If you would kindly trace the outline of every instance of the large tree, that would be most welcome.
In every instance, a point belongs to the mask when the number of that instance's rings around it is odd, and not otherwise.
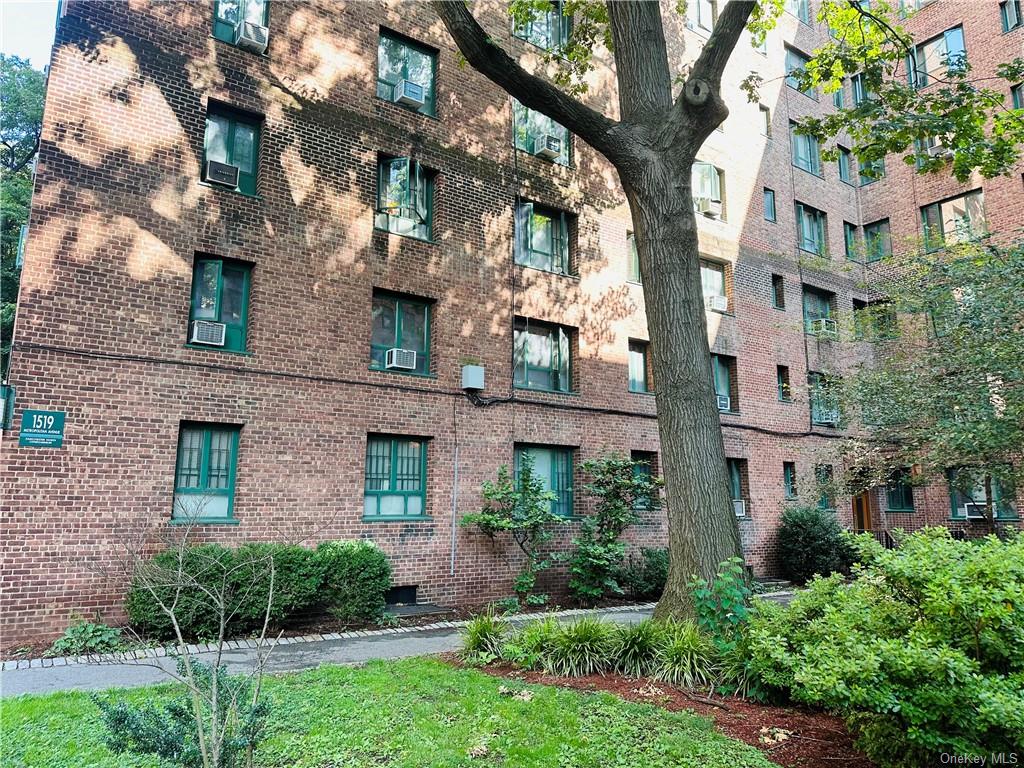
[[[724,5],[705,44],[690,67],[673,72],[666,43],[664,15],[685,12],[685,2],[568,0],[555,6],[548,0],[513,0],[509,9],[516,25],[555,11],[572,17],[572,31],[566,43],[548,58],[559,69],[552,80],[526,70],[486,32],[464,0],[432,0],[432,5],[468,63],[527,107],[551,117],[602,154],[614,166],[631,209],[651,339],[669,527],[670,573],[657,615],[685,614],[692,610],[687,583],[694,573],[712,579],[719,563],[741,552],[727,481],[724,446],[713,386],[700,272],[697,228],[691,193],[691,166],[703,142],[728,115],[721,84],[723,71],[747,26],[758,44],[782,10],[783,0],[732,0]],[[978,168],[987,175],[1005,172],[1015,163],[1022,132],[1020,119],[977,120],[1002,105],[1002,95],[968,82],[969,67],[950,67],[949,81],[924,93],[894,80],[895,70],[912,46],[884,2],[825,0],[817,17],[834,31],[833,41],[817,51],[809,66],[795,74],[803,86],[834,91],[845,77],[858,72],[875,97],[826,120],[806,120],[803,129],[824,138],[847,130],[857,153],[866,163],[889,152],[906,150],[928,135],[945,134],[947,146],[971,148],[953,169]],[[619,108],[617,120],[586,105],[581,97],[594,48],[603,44],[614,56]],[[1002,74],[1010,78],[1024,76],[1024,61],[1018,60]],[[760,79],[754,73],[743,85],[753,99]],[[927,171],[937,166],[926,154],[921,153]],[[914,124],[913,114],[927,118]]]

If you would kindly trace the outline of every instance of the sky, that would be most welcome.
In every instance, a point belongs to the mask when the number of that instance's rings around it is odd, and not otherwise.
[[[0,0],[0,52],[29,59],[34,69],[40,70],[49,64],[50,54],[55,29],[57,0]]]

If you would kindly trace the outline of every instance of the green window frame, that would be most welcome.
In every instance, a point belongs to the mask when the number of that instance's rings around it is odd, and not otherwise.
[[[571,330],[561,326],[517,317],[514,324],[514,386],[518,388],[557,392],[571,392]]]
[[[763,188],[764,210],[764,217],[766,221],[775,222],[777,221],[777,216],[775,194],[773,189],[765,187]]]
[[[790,375],[788,366],[777,366],[777,389],[779,402],[792,402],[792,391],[790,379]]]
[[[432,241],[433,202],[436,173],[407,157],[379,156],[378,163],[377,203],[374,224],[376,229],[426,241]]]
[[[786,306],[785,299],[785,281],[782,275],[772,274],[771,279],[772,305],[774,309],[785,310]]]
[[[569,228],[569,216],[566,212],[553,209],[529,202],[520,202],[516,208],[515,229],[515,260],[517,264],[559,274],[570,275],[571,263]]]
[[[746,473],[746,459],[732,458],[727,458],[726,460],[730,491],[731,497],[733,501],[745,500],[746,496],[744,490],[745,485],[744,476]]]
[[[921,208],[925,249],[930,252],[940,250],[945,246],[974,239],[985,232],[984,198],[982,189],[978,189],[959,196],[927,205]]]
[[[513,35],[548,51],[557,51],[566,45],[571,34],[572,24],[572,17],[564,15],[564,0],[550,0],[550,9],[543,11],[533,9],[531,18],[518,23],[514,20]]]
[[[237,460],[240,426],[184,421],[179,426],[171,523],[211,523],[234,524],[234,500],[237,470]]]
[[[894,512],[914,512],[913,488],[909,481],[909,472],[904,468],[893,472],[890,476],[886,485],[886,495],[887,511]]]
[[[546,115],[522,105],[518,100],[513,99],[513,143],[516,148],[532,155],[537,152],[537,141],[541,136],[549,135],[557,137],[561,144],[561,152],[551,161],[564,167],[572,164],[572,135],[567,129]]]
[[[239,352],[246,352],[248,312],[252,264],[218,258],[200,257],[194,261],[188,336],[190,339],[192,323],[197,320],[221,323],[225,325],[225,340],[223,346],[189,344],[207,349],[216,349]]]
[[[556,498],[551,501],[551,511],[555,514],[567,519],[573,517],[574,507],[574,449],[568,448],[521,444],[514,446],[514,471],[518,486],[520,475],[521,460],[524,453],[528,453],[533,459],[534,472],[544,483],[544,489],[556,493]]]
[[[428,439],[421,437],[404,436],[370,433],[367,437],[364,494],[363,520],[421,519],[426,517],[427,453]]]
[[[962,26],[956,26],[912,48],[906,57],[906,64],[908,83],[912,88],[919,89],[929,85],[932,79],[936,78],[940,79],[947,75],[962,71],[966,64],[966,51]]]
[[[985,486],[987,482],[991,489],[993,511],[995,519],[1018,519],[1018,514],[1014,508],[1012,494],[1002,487],[997,478],[980,468],[972,467],[957,467],[947,470],[947,479],[949,491],[952,519],[968,519],[964,507],[968,503],[988,506],[988,493]]]
[[[794,166],[820,177],[822,176],[820,146],[816,138],[810,135],[797,133],[798,126],[796,122],[790,122],[791,146]]]
[[[816,90],[812,87],[802,91],[799,86],[799,77],[803,72],[810,61],[809,57],[796,49],[786,46],[785,49],[785,68],[786,74],[785,81],[788,86],[802,93],[807,96],[816,100],[817,96]]]
[[[724,401],[718,400],[718,408],[721,413],[737,413],[739,409],[737,393],[738,387],[735,378],[736,361],[734,357],[716,354],[711,355],[713,385],[716,398],[728,398],[728,408],[723,408]]]
[[[643,478],[649,480],[653,478],[657,460],[657,453],[646,451],[630,451],[630,458],[633,463],[632,472],[634,479],[638,479]],[[644,512],[651,509],[651,498],[638,496],[634,500],[633,510],[637,512]]]
[[[859,174],[859,186],[865,186],[885,177],[886,171],[884,158],[878,158],[869,162],[858,162]]]
[[[881,300],[866,302],[853,299],[854,313],[854,334],[857,339],[876,341],[890,340],[899,337],[897,313],[894,306],[889,300]]]
[[[627,281],[635,283],[641,283],[641,276],[640,267],[635,235],[630,230],[627,234],[627,244],[629,252],[628,274]]]
[[[1011,101],[1014,109],[1024,109],[1024,82],[1011,87]]]
[[[829,381],[828,377],[819,372],[810,371],[808,375],[808,386],[811,421],[812,425],[838,427],[840,416],[839,403],[834,393],[830,391]]]
[[[791,500],[798,498],[796,466],[794,462],[783,462],[783,481],[784,499]]]
[[[831,486],[834,479],[834,467],[829,464],[820,464],[815,466],[815,479],[820,491],[817,507],[823,511],[835,511],[835,505]]]
[[[629,392],[638,393],[647,393],[651,391],[650,382],[648,353],[649,343],[641,340],[629,340],[628,347]]]
[[[257,196],[258,190],[257,183],[261,127],[261,120],[254,116],[244,115],[228,107],[210,104],[208,108],[205,122],[202,181],[213,184],[206,179],[206,161],[213,161],[238,167],[238,181],[234,191],[250,196]]]
[[[798,234],[798,247],[802,250],[821,256],[827,256],[827,218],[825,213],[800,202],[796,202],[795,206]]]
[[[425,376],[430,374],[430,352],[432,301],[383,291],[373,291],[371,312],[372,324],[370,347],[370,369]],[[387,351],[393,348],[408,349],[416,352],[416,367],[412,371],[385,369]]]
[[[838,89],[833,92],[833,104],[836,109],[840,110],[845,108],[845,79],[842,80]]]
[[[268,26],[270,0],[215,0],[214,5],[213,30],[213,37],[224,42],[234,45],[235,39],[235,30],[240,20],[244,20],[264,26]]]
[[[857,228],[855,224],[843,221],[844,233],[844,243],[845,255],[848,260],[857,260],[857,247],[856,238]]]
[[[844,147],[839,146],[838,164],[839,176],[840,180],[848,184],[852,184],[852,154],[850,150]]]
[[[890,221],[887,217],[864,225],[865,251],[867,262],[876,262],[892,254],[892,248],[890,226]]]
[[[381,28],[378,43],[378,51],[376,93],[379,98],[415,112],[432,117],[436,116],[436,85],[437,51],[407,38]],[[419,108],[395,103],[395,90],[401,81],[409,81],[418,85],[423,89],[423,104]]]
[[[1024,17],[1022,14],[1021,4],[1020,0],[1003,0],[1000,3],[1000,11],[1002,27],[1002,32],[1008,32],[1021,26],[1024,22]]]
[[[855,108],[872,97],[871,91],[867,84],[863,73],[859,73],[851,76],[852,102]]]
[[[785,11],[796,17],[802,22],[809,25],[811,20],[809,1],[807,0],[785,0]]]
[[[805,285],[803,289],[803,313],[806,332],[811,333],[814,321],[822,319],[830,319],[833,313],[834,295],[830,292],[818,289]]]

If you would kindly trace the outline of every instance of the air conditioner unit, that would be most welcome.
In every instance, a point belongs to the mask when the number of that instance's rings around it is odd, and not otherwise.
[[[728,297],[721,295],[710,295],[705,298],[706,306],[708,309],[719,312],[727,312],[729,306]]]
[[[407,80],[400,80],[396,85],[394,91],[394,102],[399,104],[417,109],[423,107],[425,100],[424,88],[420,84]]]
[[[217,346],[224,346],[226,335],[226,326],[224,323],[201,320],[194,320],[191,325],[191,331],[189,337],[189,343]]]
[[[834,426],[838,424],[839,420],[839,413],[838,409],[832,409],[818,408],[815,412],[813,421],[817,424]]]
[[[205,176],[205,180],[212,183],[232,188],[238,187],[239,167],[211,160],[206,161]]]
[[[736,517],[745,517],[746,515],[745,500],[741,499],[733,499],[732,503],[733,503],[734,512]]]
[[[717,405],[719,410],[727,412],[731,410],[731,400],[730,396],[726,395],[717,395]]]
[[[721,200],[712,199],[707,201],[704,213],[709,216],[715,218],[721,218],[723,208]]]
[[[985,504],[971,503],[967,503],[961,508],[968,519],[984,519],[986,506]]]
[[[260,55],[264,53],[268,46],[268,27],[248,21],[240,21],[235,28],[235,46]]]
[[[812,333],[820,337],[828,337],[835,338],[838,333],[837,324],[835,320],[831,318],[819,318],[811,321],[810,325],[810,329]]]
[[[927,148],[927,153],[931,158],[940,158],[953,157],[953,151],[949,148],[941,144],[936,144]]]
[[[562,140],[558,137],[547,133],[536,138],[534,142],[534,152],[535,156],[551,160],[555,160],[562,155]]]
[[[398,348],[391,348],[386,351],[385,360],[385,368],[399,370],[415,370],[417,363],[417,351]]]

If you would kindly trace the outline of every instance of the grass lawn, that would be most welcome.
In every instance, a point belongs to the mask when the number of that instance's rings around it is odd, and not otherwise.
[[[606,693],[581,693],[544,686],[507,685],[529,688],[533,695],[529,702],[498,694],[498,687],[507,682],[472,670],[456,669],[431,658],[373,662],[362,668],[330,667],[270,678],[265,686],[273,703],[270,734],[257,753],[258,766],[309,768],[505,766],[509,768],[547,767],[556,768],[767,768],[773,765],[755,749],[716,733],[708,720],[688,713],[672,713],[649,705],[629,703]],[[103,744],[103,727],[97,708],[84,693],[68,692],[2,700],[0,763],[6,768],[157,768],[157,761],[112,754]],[[142,702],[166,695],[169,686],[106,693]]]

